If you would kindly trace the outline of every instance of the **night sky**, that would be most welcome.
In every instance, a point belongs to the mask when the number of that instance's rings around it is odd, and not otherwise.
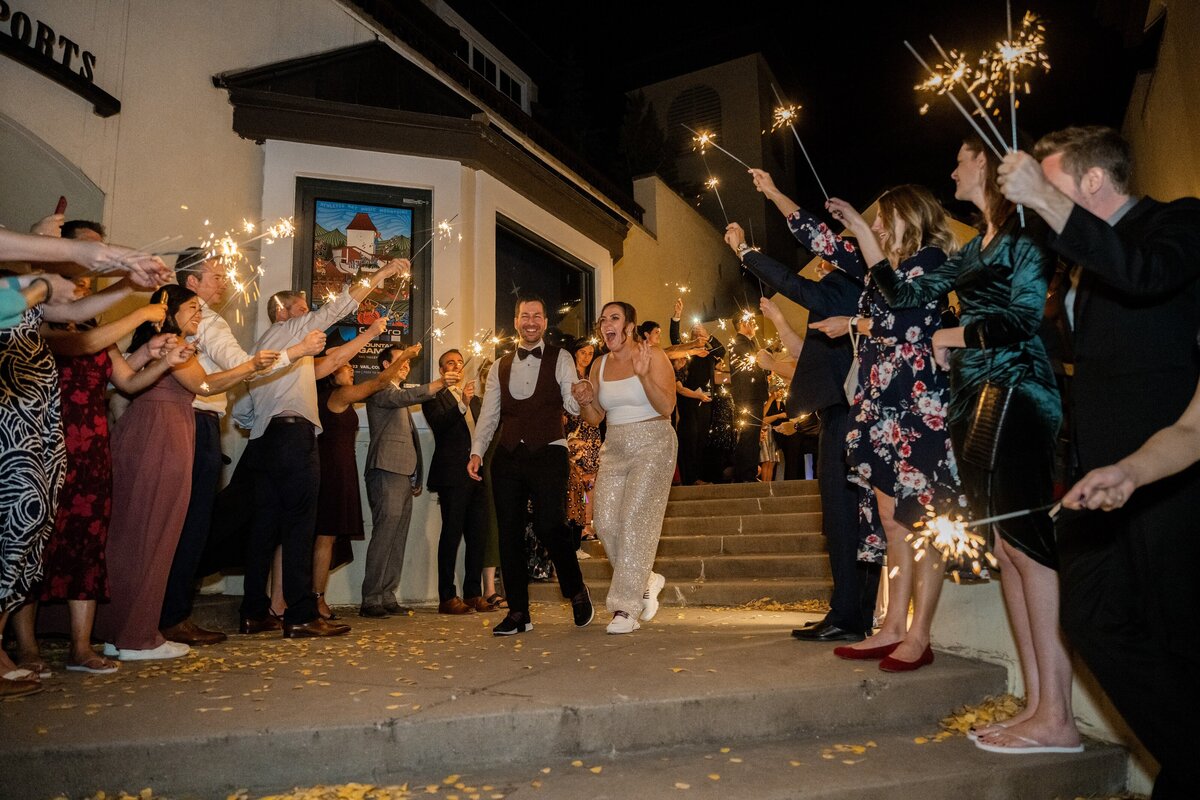
[[[927,35],[935,34],[943,45],[976,54],[1005,34],[1005,2],[995,0],[972,2],[745,2],[729,4],[727,13],[713,13],[712,6],[674,2],[547,3],[542,0],[449,0],[453,6],[534,78],[541,94],[537,116],[597,166],[621,180],[615,146],[628,90],[757,51],[764,54],[790,100],[803,105],[798,129],[829,192],[863,207],[888,186],[909,182],[927,184],[954,212],[965,215],[968,209],[953,203],[950,176],[959,142],[970,128],[946,99],[912,90],[924,73],[902,44],[906,37],[931,60],[935,53]],[[1012,9],[1016,23],[1027,8],[1045,18],[1051,72],[1037,74],[1017,116],[1023,134],[1033,138],[1068,124],[1101,123],[1120,127],[1138,64],[1148,46],[1137,47],[1146,0],[1017,0]],[[818,209],[824,198],[797,155],[797,186],[781,187],[803,205]],[[927,116],[917,112],[924,102],[932,104]]]

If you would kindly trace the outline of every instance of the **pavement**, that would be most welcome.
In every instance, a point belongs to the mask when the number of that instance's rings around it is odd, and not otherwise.
[[[794,612],[702,608],[666,609],[633,635],[608,636],[602,606],[589,628],[573,628],[568,604],[534,605],[534,631],[508,638],[490,635],[501,613],[448,616],[421,609],[409,616],[370,621],[347,613],[351,634],[329,639],[285,640],[277,634],[238,636],[172,661],[127,663],[113,676],[89,676],[62,671],[62,647],[46,647],[55,672],[43,693],[0,703],[0,762],[5,765],[0,798],[80,797],[150,789],[154,797],[250,797],[302,785],[359,783],[405,787],[401,796],[522,797],[537,788],[537,797],[659,797],[635,788],[656,780],[668,794],[693,789],[705,796],[783,797],[791,762],[820,769],[846,761],[866,764],[849,783],[833,773],[817,782],[831,799],[863,782],[872,762],[904,764],[925,775],[936,774],[934,747],[957,751],[969,777],[987,766],[972,763],[982,755],[962,739],[937,738],[937,720],[956,706],[1004,691],[1004,669],[940,653],[933,665],[908,675],[886,675],[872,663],[842,661],[831,656],[832,646],[795,642],[788,632],[819,615]],[[1088,750],[1096,765],[1116,775],[1113,754],[1104,747]],[[762,792],[730,794],[739,774]],[[754,753],[748,760],[728,754],[738,747]],[[340,788],[328,797],[365,797]],[[754,763],[770,761],[775,771],[755,770]],[[1009,767],[1002,755],[994,769]]]

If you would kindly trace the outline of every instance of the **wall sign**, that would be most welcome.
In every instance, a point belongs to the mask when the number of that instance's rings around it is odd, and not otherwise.
[[[95,54],[82,48],[80,44],[57,32],[44,21],[32,18],[25,12],[13,9],[7,0],[0,0],[0,52],[58,83],[91,103],[99,116],[108,117],[120,112],[120,101],[93,84],[97,58]]]

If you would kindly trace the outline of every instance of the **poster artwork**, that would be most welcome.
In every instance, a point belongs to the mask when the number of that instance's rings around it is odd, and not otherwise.
[[[340,293],[345,283],[369,278],[391,259],[410,257],[411,250],[413,210],[406,208],[318,199],[315,203],[315,218],[313,242],[312,307],[320,307],[333,295]],[[330,347],[351,340],[380,318],[390,313],[391,318],[385,333],[367,345],[353,362],[357,376],[378,372],[377,355],[387,344],[411,342],[411,283],[394,276],[371,292],[359,305],[355,313],[342,318],[328,330]]]

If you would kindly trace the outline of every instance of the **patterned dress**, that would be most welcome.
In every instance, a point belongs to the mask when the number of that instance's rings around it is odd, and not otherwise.
[[[568,485],[567,515],[569,520],[581,527],[585,526],[587,495],[593,487],[596,474],[599,468],[599,459],[602,440],[599,428],[591,425],[579,416],[568,414],[565,428],[571,460],[575,468],[571,470]]]
[[[112,502],[112,471],[105,389],[112,373],[112,363],[106,350],[98,353],[75,357],[58,357],[63,425],[67,450],[66,472],[53,532],[45,550],[41,600],[109,600],[105,554]]]
[[[974,518],[1040,506],[1052,502],[1056,437],[1062,421],[1062,404],[1049,360],[1039,334],[1052,264],[1039,243],[1018,226],[1014,214],[985,248],[982,235],[975,238],[950,260],[905,283],[871,269],[880,290],[893,299],[893,308],[921,306],[953,289],[961,302],[965,347],[951,351],[951,397],[947,422],[953,440],[961,446],[969,429],[979,395],[987,381],[1014,389],[999,445],[996,464],[991,472],[963,461],[962,478]],[[1005,541],[1045,566],[1057,568],[1057,549],[1053,522],[1047,515],[1026,515],[993,526]]]
[[[62,429],[58,374],[53,356],[39,333],[42,317],[41,307],[25,310],[18,325],[0,331],[0,612],[10,612],[22,604],[41,575],[43,549],[53,527],[59,492],[65,472],[66,450]]]
[[[892,309],[870,276],[859,249],[813,216],[799,210],[787,219],[794,234],[816,254],[865,283],[857,314],[872,321],[872,333],[858,341],[858,387],[852,405],[853,420],[846,441],[849,480],[861,488],[859,507],[860,537],[859,560],[881,563],[886,552],[886,540],[878,515],[875,488],[895,499],[895,520],[910,529],[927,514],[927,505],[942,513],[967,507],[947,426],[949,387],[946,375],[937,368],[932,355],[932,336],[940,327],[940,308],[944,295],[934,296],[916,308]],[[939,248],[925,247],[900,263],[893,271],[899,283],[908,283],[939,267],[947,258]]]

